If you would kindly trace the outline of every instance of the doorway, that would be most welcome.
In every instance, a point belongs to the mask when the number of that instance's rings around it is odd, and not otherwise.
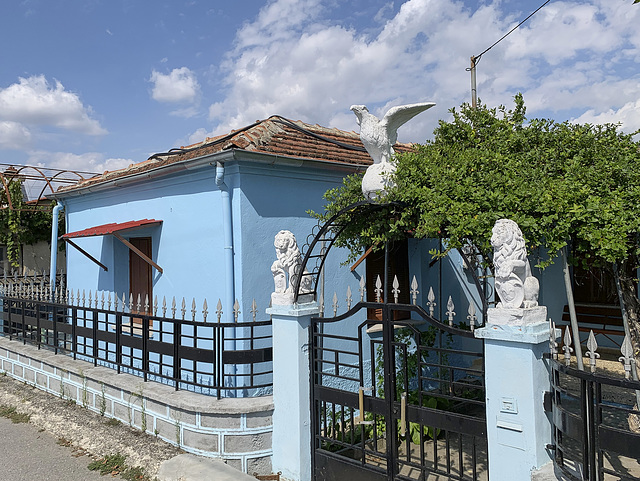
[[[129,280],[130,292],[133,296],[133,301],[135,313],[148,314],[152,303],[152,272],[151,265],[134,252],[129,249]],[[129,239],[129,242],[146,256],[152,259],[152,241],[151,237],[135,237]],[[141,319],[133,319],[134,324],[142,324]]]

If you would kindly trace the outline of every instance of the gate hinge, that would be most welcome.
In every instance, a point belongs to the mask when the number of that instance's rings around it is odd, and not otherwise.
[[[554,451],[556,450],[556,445],[554,444],[546,444],[545,447],[546,449]]]
[[[552,411],[553,399],[553,392],[549,391],[545,391],[544,394],[543,404],[545,413],[546,412],[550,412]]]

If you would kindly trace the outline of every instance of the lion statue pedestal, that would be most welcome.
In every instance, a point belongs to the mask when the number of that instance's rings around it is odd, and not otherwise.
[[[546,306],[538,306],[531,308],[488,308],[487,315],[488,324],[496,325],[525,326],[535,324],[541,322],[546,322],[547,312]]]
[[[295,294],[294,290],[295,280],[300,273],[302,266],[302,257],[294,234],[287,230],[281,230],[275,235],[274,244],[277,260],[272,263],[271,270],[274,280],[274,291],[271,296],[271,301],[272,305],[293,305]],[[300,285],[300,295],[298,301],[300,303],[309,302],[313,300],[313,294],[311,294],[311,279],[306,269],[302,274]]]
[[[526,245],[520,228],[514,221],[507,219],[499,219],[495,224],[492,230],[491,243],[494,249],[495,289],[500,299],[496,307],[488,310],[488,323],[495,325],[524,326],[546,321],[546,307],[538,305],[539,282],[532,274],[530,265],[526,252]]]

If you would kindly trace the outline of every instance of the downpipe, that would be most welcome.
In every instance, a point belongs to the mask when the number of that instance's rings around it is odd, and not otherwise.
[[[52,214],[51,241],[50,270],[50,284],[51,296],[54,296],[56,285],[57,261],[57,253],[59,222],[59,213],[64,207],[60,201],[56,201],[56,204],[53,209]]]
[[[225,271],[225,322],[234,323],[233,307],[235,299],[235,282],[234,261],[232,211],[232,205],[228,186],[225,184],[224,179],[225,172],[223,163],[217,161],[215,182],[221,193],[224,245]],[[233,364],[230,376],[231,387],[237,387],[237,367]],[[239,348],[237,339],[238,335],[237,328],[233,328],[234,334],[233,349],[236,350]],[[237,397],[237,391],[233,390],[233,397]]]

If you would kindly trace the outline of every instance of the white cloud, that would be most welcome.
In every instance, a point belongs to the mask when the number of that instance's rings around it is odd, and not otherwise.
[[[617,110],[610,109],[604,112],[596,113],[593,109],[589,110],[576,119],[572,119],[572,122],[579,123],[601,124],[610,123],[620,123],[626,133],[632,133],[640,129],[640,100],[627,103]]]
[[[30,151],[27,165],[45,165],[49,167],[67,170],[98,173],[106,171],[113,171],[126,167],[135,162],[131,159],[113,158],[104,158],[103,154],[95,152],[90,152],[82,154],[77,154],[64,152]]]
[[[149,81],[154,84],[151,93],[153,99],[160,102],[175,103],[192,103],[197,101],[200,93],[200,86],[197,80],[195,73],[186,67],[173,69],[169,74],[163,74],[154,70],[151,75]]]
[[[20,150],[26,147],[30,144],[32,136],[30,131],[21,123],[10,121],[0,121],[0,148]]]
[[[448,118],[447,110],[470,100],[469,58],[491,45],[527,15],[529,11],[505,13],[509,2],[488,2],[473,10],[456,0],[406,0],[396,12],[386,6],[379,10],[375,19],[383,24],[381,30],[373,35],[342,26],[329,18],[331,4],[317,0],[274,0],[265,6],[254,21],[246,24],[237,32],[234,47],[218,71],[229,72],[224,79],[225,97],[209,107],[209,115],[214,125],[209,131],[222,133],[274,114],[349,130],[358,128],[348,108],[353,103],[365,103],[379,116],[390,106],[421,101],[434,101],[439,105],[413,120],[400,130],[400,140],[423,141],[429,137],[439,118]],[[551,2],[516,31],[486,53],[478,66],[478,92],[482,101],[490,105],[509,104],[516,93],[523,92],[530,117],[558,115],[560,121],[592,111],[591,118],[605,118],[616,115],[625,122],[634,122],[624,108],[640,97],[640,77],[634,65],[640,58],[639,8],[608,0]]]
[[[0,120],[23,123],[28,126],[33,125],[51,126],[62,129],[90,135],[101,135],[107,133],[97,120],[91,118],[92,111],[90,107],[85,107],[77,94],[67,91],[57,79],[52,87],[43,74],[26,78],[19,78],[19,82],[0,90]]]

